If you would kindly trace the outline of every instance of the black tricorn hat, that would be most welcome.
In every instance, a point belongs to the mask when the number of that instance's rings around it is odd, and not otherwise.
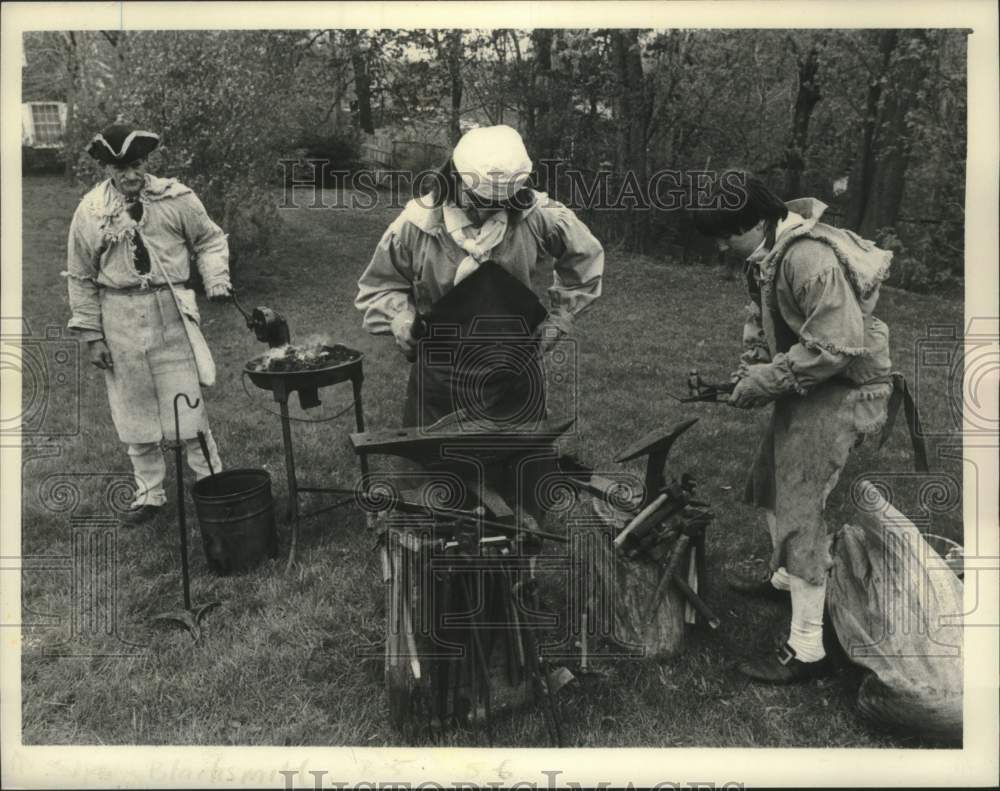
[[[87,149],[88,155],[105,164],[120,164],[146,158],[159,144],[160,138],[155,133],[139,130],[131,125],[116,123],[107,127],[94,137]]]

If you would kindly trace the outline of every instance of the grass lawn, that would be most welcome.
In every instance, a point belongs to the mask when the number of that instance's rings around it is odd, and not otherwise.
[[[359,651],[380,641],[384,607],[378,560],[360,514],[348,507],[303,523],[297,570],[283,574],[288,528],[280,522],[283,556],[242,577],[220,578],[209,573],[196,531],[192,531],[192,593],[195,603],[218,599],[223,605],[207,617],[203,639],[194,645],[184,632],[149,625],[148,616],[180,606],[175,510],[153,526],[116,530],[110,504],[129,480],[129,463],[112,425],[101,372],[81,361],[77,426],[74,383],[52,383],[44,426],[25,449],[23,503],[23,737],[26,744],[389,745],[402,743],[387,723],[379,661],[359,661]],[[603,297],[579,323],[575,397],[564,388],[552,394],[554,412],[577,407],[579,422],[565,446],[593,465],[618,472],[611,459],[641,434],[691,416],[701,419],[674,447],[672,472],[691,471],[718,516],[709,531],[710,604],[724,619],[717,633],[691,632],[682,656],[668,663],[625,661],[607,665],[607,681],[562,691],[567,744],[582,747],[619,746],[922,746],[864,726],[852,710],[858,677],[850,671],[793,689],[747,685],[732,666],[748,652],[765,649],[787,625],[787,608],[738,597],[721,582],[726,565],[770,550],[763,521],[737,500],[765,415],[706,404],[680,405],[664,393],[683,391],[687,370],[698,367],[706,380],[725,377],[737,355],[744,297],[741,281],[724,281],[714,268],[689,266],[608,250]],[[289,318],[294,339],[320,332],[366,353],[365,407],[369,428],[398,426],[406,366],[391,340],[366,335],[353,304],[357,278],[396,209],[367,210],[283,209],[284,227],[271,255],[234,275],[243,302],[275,307]],[[242,387],[242,364],[262,350],[233,306],[202,303],[204,329],[219,368],[219,382],[204,394],[225,465],[269,469],[282,515],[285,490],[280,426],[269,393]],[[52,176],[24,179],[23,313],[35,338],[66,323],[69,313],[64,280],[65,238],[78,194]],[[935,532],[961,540],[961,507],[924,509],[919,493],[928,477],[913,477],[909,443],[902,420],[881,452],[865,445],[852,459],[830,504],[832,527],[850,518],[849,483],[862,474],[889,483],[896,505]],[[878,314],[891,326],[895,366],[912,378],[917,342],[932,324],[962,326],[962,302],[886,289]],[[353,485],[357,467],[345,435],[353,426],[350,416],[328,422],[294,425],[299,480],[316,485]],[[921,374],[920,406],[925,427],[949,426],[946,369]],[[544,721],[540,710],[499,721],[494,736],[496,745],[545,746]],[[347,402],[349,388],[325,390],[321,409],[296,415],[311,420],[335,415]],[[932,466],[961,483],[961,461],[938,458],[932,444]],[[453,732],[446,744],[475,745],[475,733]],[[961,446],[955,431],[941,441]],[[167,490],[174,499],[172,458]]]

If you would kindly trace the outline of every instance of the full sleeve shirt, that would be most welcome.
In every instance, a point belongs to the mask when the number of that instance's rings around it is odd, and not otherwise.
[[[431,297],[435,302],[453,287],[457,269],[468,253],[455,242],[445,225],[441,209],[427,206],[428,198],[412,200],[383,235],[369,264],[359,279],[355,306],[363,312],[363,328],[374,334],[388,334],[393,321],[402,313],[413,314],[412,287],[418,278],[426,283]],[[553,279],[548,294],[551,320],[567,333],[571,330],[574,319],[601,295],[605,252],[600,243],[570,209],[542,193],[535,193],[535,203],[522,216],[509,223],[503,239],[492,251],[489,258],[530,288],[540,258],[547,256],[554,258]]]
[[[103,337],[99,292],[102,287],[121,289],[184,282],[190,277],[191,255],[195,257],[206,288],[230,284],[226,234],[209,217],[202,203],[189,188],[172,179],[148,177],[139,198],[143,205],[142,217],[137,223],[128,213],[124,199],[110,180],[101,183],[83,198],[73,217],[68,238],[66,275],[72,315],[67,326],[83,340],[96,340]],[[151,261],[150,273],[141,274],[135,267],[135,233],[140,235]]]
[[[850,232],[834,228],[818,222],[826,206],[813,198],[788,202],[789,217],[777,226],[775,246],[770,250],[760,247],[748,260],[750,265],[748,281],[752,302],[743,336],[744,348],[738,375],[750,377],[759,390],[776,397],[791,392],[805,395],[822,382],[835,377],[863,386],[884,382],[891,369],[887,326],[873,315],[879,296],[879,284],[887,274],[892,255]]]
[[[757,380],[767,392],[777,394],[791,390],[804,394],[816,385],[841,373],[851,364],[855,350],[864,350],[865,324],[861,308],[836,256],[826,245],[804,238],[790,248],[776,278],[774,294],[779,314],[793,335],[786,344],[778,341],[783,350],[773,349],[769,365],[751,365],[748,375]],[[781,328],[775,328],[773,334],[779,337]]]

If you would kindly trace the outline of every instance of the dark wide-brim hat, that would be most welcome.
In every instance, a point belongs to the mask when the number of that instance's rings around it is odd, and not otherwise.
[[[94,137],[87,149],[87,153],[95,159],[105,164],[122,164],[145,158],[159,145],[160,139],[155,133],[141,130],[127,124],[114,124],[107,127]]]

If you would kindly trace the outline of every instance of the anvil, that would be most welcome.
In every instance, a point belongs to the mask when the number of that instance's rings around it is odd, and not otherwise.
[[[666,486],[665,467],[666,459],[676,439],[699,420],[695,418],[677,424],[667,429],[657,429],[645,435],[622,452],[614,461],[621,463],[648,454],[644,483],[645,489],[641,507],[648,506]]]
[[[450,421],[448,416],[431,426],[422,428],[408,427],[383,431],[352,433],[349,438],[357,455],[364,456],[377,454],[398,456],[425,464],[440,462],[447,458],[443,452],[447,449],[474,450],[477,458],[493,463],[525,450],[531,450],[555,441],[573,425],[575,418],[540,421],[529,431],[520,426],[514,429],[502,421],[467,420],[456,418]]]

